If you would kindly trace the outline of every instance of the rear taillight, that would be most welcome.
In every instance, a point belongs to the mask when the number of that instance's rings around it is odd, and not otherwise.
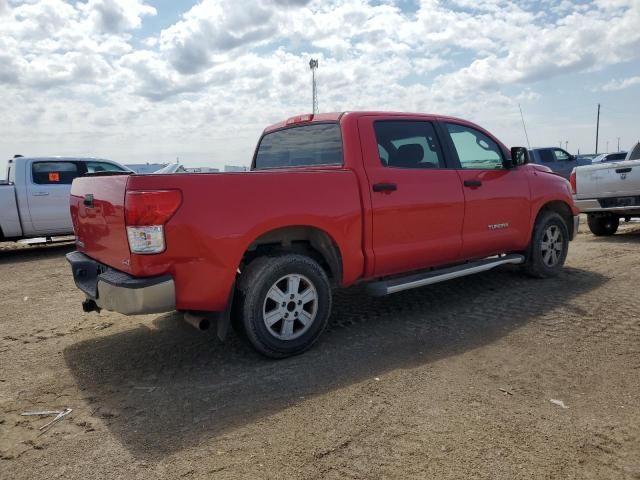
[[[164,226],[177,210],[181,204],[182,198],[181,192],[177,190],[160,190],[156,191],[130,191],[126,193],[125,204],[125,219],[130,252],[140,254],[162,253],[165,249]]]
[[[574,195],[577,194],[576,174],[576,171],[574,167],[570,175],[569,182],[571,186],[571,190]]]

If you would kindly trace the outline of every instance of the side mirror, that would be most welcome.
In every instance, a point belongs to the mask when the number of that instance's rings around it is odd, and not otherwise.
[[[510,151],[511,151],[511,159],[505,160],[504,163],[505,168],[513,168],[524,165],[529,163],[529,154],[528,150],[524,147],[512,147]]]

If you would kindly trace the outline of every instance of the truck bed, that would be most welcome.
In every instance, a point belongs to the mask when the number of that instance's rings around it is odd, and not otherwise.
[[[245,252],[260,233],[291,225],[293,218],[298,226],[319,228],[329,233],[345,258],[343,281],[350,282],[362,275],[363,264],[362,241],[362,210],[357,179],[353,171],[329,168],[325,170],[289,171],[285,170],[236,173],[115,176],[75,179],[71,193],[71,204],[77,237],[78,251],[109,267],[139,277],[147,277],[169,274],[176,278],[176,297],[183,303],[176,305],[178,309],[201,310],[224,310],[226,300],[235,278],[236,270]],[[165,226],[166,249],[162,254],[138,255],[129,253],[125,221],[125,196],[127,191],[176,190],[182,192],[182,204]],[[93,207],[87,207],[84,202],[86,195],[92,195]]]

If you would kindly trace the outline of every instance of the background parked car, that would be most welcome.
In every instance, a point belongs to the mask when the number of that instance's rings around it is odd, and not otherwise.
[[[620,152],[601,154],[596,157],[592,160],[592,163],[605,163],[621,161],[625,160],[627,153],[625,150],[624,152]]]
[[[565,150],[557,147],[550,147],[546,148],[537,148],[529,150],[530,162],[546,166],[556,173],[567,179],[568,179],[574,167],[591,164],[591,158],[580,157],[571,154]]]
[[[73,234],[73,230],[69,207],[71,184],[74,178],[102,172],[133,173],[128,169],[111,160],[91,158],[56,157],[27,157],[17,156],[8,161],[6,180],[0,183],[0,241],[39,237],[46,237]]]

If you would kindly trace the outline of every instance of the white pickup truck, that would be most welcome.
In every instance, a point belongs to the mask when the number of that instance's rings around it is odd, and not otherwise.
[[[8,160],[6,180],[0,180],[0,241],[13,241],[27,238],[59,236],[73,234],[73,228],[70,214],[69,199],[72,180],[77,177],[99,172],[129,172],[130,170],[110,160],[89,158],[56,157],[30,158],[18,156]]]
[[[587,214],[589,228],[594,235],[601,236],[613,235],[617,230],[621,219],[628,221],[632,218],[640,218],[640,142],[627,155],[624,161],[612,163],[599,163],[575,168],[570,176],[570,181],[574,195],[574,202],[581,212]]]

